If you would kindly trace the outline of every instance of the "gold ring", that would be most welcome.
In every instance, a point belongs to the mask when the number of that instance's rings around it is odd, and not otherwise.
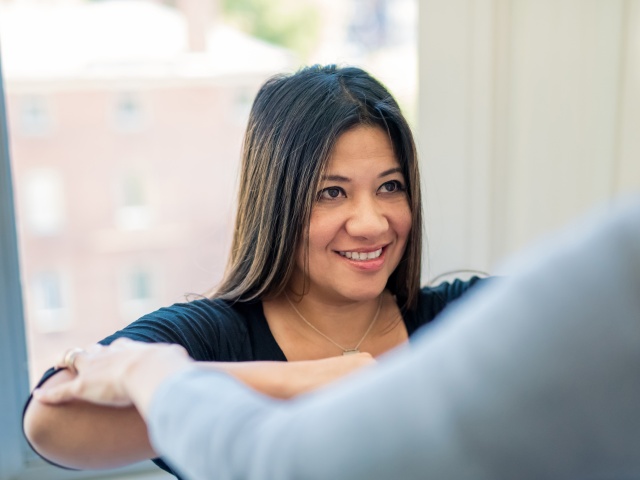
[[[75,362],[76,358],[80,353],[84,353],[85,351],[84,349],[75,347],[66,351],[62,363],[62,368],[67,368],[72,374],[77,374],[77,370],[75,366]]]

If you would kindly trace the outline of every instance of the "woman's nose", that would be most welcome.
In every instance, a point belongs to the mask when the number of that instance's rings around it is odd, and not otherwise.
[[[353,237],[374,238],[386,232],[389,227],[389,223],[383,208],[377,203],[375,199],[361,199],[353,205],[353,209],[346,223],[346,229],[348,234]]]

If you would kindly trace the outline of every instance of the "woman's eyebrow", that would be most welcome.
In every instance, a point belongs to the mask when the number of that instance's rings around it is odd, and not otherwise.
[[[321,180],[325,181],[350,182],[351,180],[350,178],[340,175],[335,175],[331,174],[329,175],[323,175]],[[377,176],[380,178],[396,173],[402,173],[402,169],[399,167],[395,167],[384,171]]]
[[[391,169],[390,169],[383,172],[378,176],[379,178],[384,177],[390,175],[394,173],[402,173],[402,169],[400,167],[396,167]]]
[[[351,180],[350,178],[339,175],[323,175],[322,178],[323,181],[331,181],[346,182],[350,182]]]

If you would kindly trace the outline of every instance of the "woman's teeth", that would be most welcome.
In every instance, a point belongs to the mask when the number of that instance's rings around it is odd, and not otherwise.
[[[368,260],[374,259],[379,257],[382,252],[382,248],[378,249],[378,250],[370,252],[349,252],[347,251],[343,252],[339,252],[340,255],[350,259],[359,261]]]

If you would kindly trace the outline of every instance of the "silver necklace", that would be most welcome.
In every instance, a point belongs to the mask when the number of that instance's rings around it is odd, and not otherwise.
[[[288,302],[294,311],[303,321],[307,325],[320,335],[342,350],[342,356],[360,353],[359,347],[370,332],[378,317],[381,309],[382,299],[382,294],[379,299],[377,310],[367,329],[357,344],[352,348],[346,348],[341,345],[322,332],[307,320],[294,305],[285,290],[284,294]]]

